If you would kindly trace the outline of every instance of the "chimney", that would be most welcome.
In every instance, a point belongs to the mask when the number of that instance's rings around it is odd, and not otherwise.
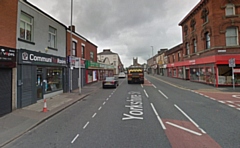
[[[110,49],[103,49],[103,51],[110,51]]]
[[[73,27],[69,26],[70,31],[72,27],[72,32],[75,32],[75,25],[73,25],[71,26]]]

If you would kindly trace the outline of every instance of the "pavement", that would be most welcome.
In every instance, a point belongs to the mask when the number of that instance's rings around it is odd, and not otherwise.
[[[47,112],[43,112],[44,104],[44,100],[40,100],[36,103],[26,107],[19,109],[17,109],[8,114],[4,116],[0,117],[0,147],[2,147],[15,139],[16,139],[28,131],[34,128],[48,119],[57,114],[78,101],[84,98],[93,93],[101,88],[101,81],[97,82],[94,82],[85,86],[81,89],[81,93],[79,93],[79,90],[74,90],[70,93],[63,93],[50,98],[46,98]]]
[[[50,98],[46,98],[47,112],[43,112],[44,100],[40,100],[36,103],[26,107],[12,111],[12,112],[0,118],[0,147],[2,147],[42,123],[46,120],[59,113],[65,109],[78,101],[95,92],[101,88],[101,80],[87,85],[82,88],[79,95],[79,90],[75,90],[70,93],[63,93]],[[235,90],[231,87],[225,87],[217,88],[211,85],[184,80],[180,79],[157,75],[152,75],[148,75],[159,80],[179,88],[186,89],[194,92],[209,98],[210,99],[219,101],[220,103],[224,103],[230,107],[234,107],[240,111],[240,87],[235,87]]]

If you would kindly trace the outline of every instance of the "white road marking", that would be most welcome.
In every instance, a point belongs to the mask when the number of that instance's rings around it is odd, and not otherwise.
[[[236,108],[239,110],[240,110],[240,108]]]
[[[191,130],[175,124],[174,123],[166,122],[166,123],[175,127],[183,130],[194,134],[199,136],[203,135],[202,134]]]
[[[206,134],[206,132],[202,129],[199,127],[199,125],[194,122],[188,115],[175,104],[174,106],[183,114],[186,116],[184,117],[187,117],[198,129],[202,131],[202,133]]]
[[[111,98],[111,95],[109,95],[109,98]]]
[[[105,103],[107,102],[103,102],[103,105],[107,104]]]
[[[210,99],[215,100],[217,99],[210,97]]]
[[[145,89],[144,88],[144,92],[147,98],[149,97]]]
[[[227,105],[234,108],[236,106],[229,104]]]
[[[94,113],[92,117],[93,119],[95,117],[97,113]]]
[[[222,103],[226,103],[223,101],[218,101],[218,102]]]
[[[229,103],[235,103],[232,101],[226,101]]]
[[[84,125],[83,129],[84,129],[88,126],[89,122],[89,121]]]
[[[142,89],[143,87],[143,85],[141,84]]]
[[[72,143],[76,142],[75,141],[79,136],[79,134],[77,134],[73,140],[70,142]]]
[[[169,98],[161,91],[159,90],[158,89],[159,93],[160,93],[167,99]]]
[[[103,109],[102,108],[101,105],[98,109],[99,110]]]
[[[155,88],[158,88],[153,84],[151,85]]]
[[[109,98],[105,99],[108,100],[109,100]]]
[[[153,104],[151,103],[152,108],[154,112],[157,117],[157,118],[161,125],[164,130],[166,130],[166,128],[160,117],[157,112]]]

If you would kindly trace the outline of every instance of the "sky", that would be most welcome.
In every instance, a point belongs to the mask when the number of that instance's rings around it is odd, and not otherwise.
[[[75,25],[75,31],[93,43],[98,46],[97,51],[98,53],[103,51],[103,49],[111,49],[111,51],[117,53],[125,67],[127,67],[133,64],[133,58],[138,58],[138,63],[142,64],[147,63],[147,60],[157,53],[160,49],[170,49],[178,44],[182,43],[182,35],[181,28],[178,24],[201,0],[72,0],[73,4],[72,15],[72,24]],[[27,0],[31,3],[62,23],[67,26],[71,26],[71,0]]]

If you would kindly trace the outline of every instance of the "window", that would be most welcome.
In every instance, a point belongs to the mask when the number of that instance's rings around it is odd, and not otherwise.
[[[194,39],[193,42],[193,52],[196,53],[197,51],[197,46],[196,39]]]
[[[33,27],[33,18],[25,13],[23,12],[21,12],[20,21],[20,38],[24,40],[30,41],[34,40],[32,39]]]
[[[237,27],[230,27],[226,29],[226,35],[225,33],[226,37],[226,46],[231,46],[238,45],[238,31]]]
[[[72,44],[72,56],[77,56],[77,48],[76,50],[77,46],[77,43],[73,41]]]
[[[175,61],[175,55],[173,53],[172,57],[174,63]]]
[[[62,89],[62,77],[63,75],[62,70],[61,68],[47,67],[46,74],[46,84],[45,88],[46,92],[50,92],[55,91],[61,89]]]
[[[49,46],[53,48],[56,48],[56,29],[50,26],[49,27]]]
[[[93,61],[94,60],[94,56],[93,52],[90,52],[90,60]]]
[[[189,43],[186,43],[186,55],[189,55],[190,54],[189,49]]]
[[[82,48],[81,52],[82,58],[85,58],[85,46],[83,44],[82,47],[80,48]]]
[[[206,34],[205,32],[205,37],[206,45],[206,49],[209,49],[210,47],[210,33],[208,31]]]
[[[192,31],[195,30],[195,26],[196,22],[195,19],[192,19],[190,23],[190,25],[192,29]]]
[[[178,61],[181,61],[181,52],[178,52]]]
[[[202,18],[204,23],[208,22],[208,16],[209,12],[207,8],[205,8],[202,10],[201,17]]]
[[[233,4],[227,4],[225,10],[226,16],[236,15],[235,14],[235,8]]]
[[[186,37],[188,34],[188,26],[186,24],[184,27],[184,33]]]

